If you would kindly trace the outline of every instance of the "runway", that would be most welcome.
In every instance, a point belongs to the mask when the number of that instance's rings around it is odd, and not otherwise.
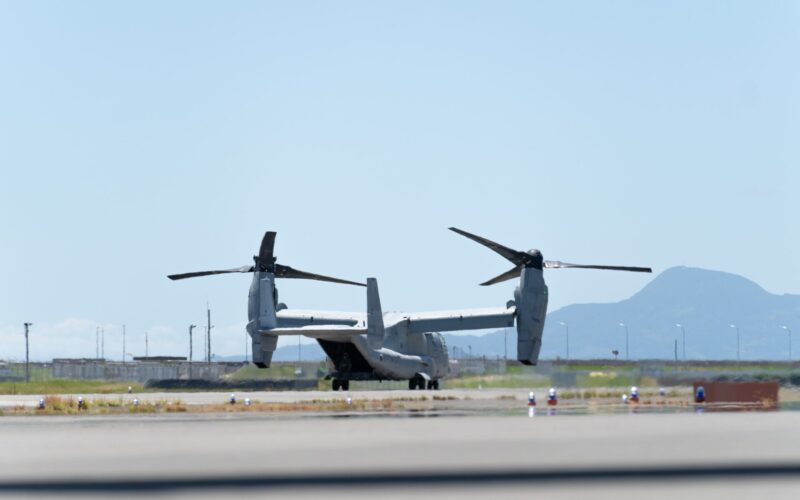
[[[65,493],[135,496],[144,492],[164,496],[248,497],[276,491],[283,497],[399,497],[433,493],[442,498],[494,496],[501,492],[505,498],[529,497],[532,492],[545,493],[555,498],[670,497],[681,494],[746,498],[767,492],[774,498],[794,496],[800,487],[800,412],[693,414],[632,414],[569,416],[540,414],[535,416],[419,417],[382,417],[243,414],[175,414],[75,417],[3,417],[0,421],[0,442],[4,443],[0,471],[0,495],[57,495]]]

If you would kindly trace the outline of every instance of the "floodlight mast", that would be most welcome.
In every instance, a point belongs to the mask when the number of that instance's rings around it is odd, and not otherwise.
[[[675,326],[682,329],[682,356],[684,361],[686,361],[686,344],[685,327],[681,324],[676,322]]]
[[[738,326],[734,324],[730,324],[729,327],[732,328],[736,330],[737,352],[737,363],[740,362],[740,330]]]
[[[192,324],[189,327],[189,360],[188,358],[189,364],[189,378],[192,379],[192,366],[193,352],[193,348],[192,333],[194,328],[196,328],[196,325]]]
[[[207,359],[207,363],[210,364],[211,362],[211,329],[214,327],[211,323],[211,316],[210,307],[207,303]]]
[[[793,362],[792,361],[792,329],[785,325],[782,325],[779,327],[788,332],[789,344],[789,351],[788,355],[789,363]]]
[[[29,359],[29,328],[33,324],[29,322],[25,322],[24,325],[25,332],[26,352],[26,362],[25,366],[26,378],[26,382],[30,382]]]
[[[569,326],[566,322],[562,321],[560,321],[560,325],[564,326],[565,328],[566,342],[566,355],[565,359],[569,361]]]

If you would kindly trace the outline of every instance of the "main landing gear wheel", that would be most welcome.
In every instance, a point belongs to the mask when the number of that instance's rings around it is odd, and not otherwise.
[[[343,391],[349,391],[349,380],[332,379],[332,390],[335,391],[339,391],[340,389]]]
[[[430,390],[437,390],[439,389],[439,385],[438,380],[432,380],[434,381],[429,381],[427,384],[427,389]]]
[[[426,383],[425,380],[421,377],[416,377],[409,380],[409,390],[417,390],[415,389],[424,390],[425,388]]]

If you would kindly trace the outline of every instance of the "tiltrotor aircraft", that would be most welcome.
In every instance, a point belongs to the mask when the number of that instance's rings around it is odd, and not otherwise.
[[[651,268],[575,264],[543,260],[540,250],[516,251],[486,239],[456,228],[449,229],[486,246],[514,264],[512,269],[481,284],[490,285],[520,277],[514,297],[505,307],[421,313],[382,313],[377,284],[375,278],[368,278],[366,284],[300,271],[277,263],[273,251],[276,232],[267,232],[263,237],[258,255],[254,256],[254,265],[224,270],[195,272],[167,276],[172,280],[226,273],[254,273],[249,293],[247,330],[252,340],[253,361],[259,368],[269,368],[279,335],[301,335],[316,339],[327,355],[333,390],[349,390],[349,380],[409,380],[409,389],[438,389],[440,380],[449,373],[448,349],[440,332],[509,327],[517,324],[517,359],[527,365],[535,365],[538,360],[548,301],[548,289],[543,278],[543,268],[575,268],[651,272]],[[367,287],[367,312],[363,313],[293,310],[278,302],[278,293],[275,283],[276,278],[308,279]]]

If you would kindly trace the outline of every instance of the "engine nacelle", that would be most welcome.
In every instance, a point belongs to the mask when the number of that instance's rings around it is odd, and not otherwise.
[[[258,331],[277,327],[276,307],[277,301],[277,292],[274,285],[274,275],[266,272],[255,272],[250,288],[248,302],[248,318],[247,331],[251,337],[253,362],[260,368],[268,368],[271,363],[272,356],[277,346],[277,336],[263,336]]]
[[[515,291],[517,333],[518,331],[517,359],[524,364],[529,365],[537,364],[540,351],[548,301],[548,289],[544,281],[542,270],[530,267],[522,268],[519,287]]]

